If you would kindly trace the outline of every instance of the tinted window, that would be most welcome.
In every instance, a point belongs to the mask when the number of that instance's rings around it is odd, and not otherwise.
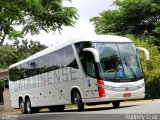
[[[48,71],[48,55],[46,55],[39,58],[39,72],[40,74]]]
[[[30,73],[29,71],[30,76],[33,76],[39,74],[38,67],[38,59],[34,59],[36,60],[33,60],[29,62],[28,62]]]
[[[75,56],[73,51],[72,46],[68,46],[63,49],[62,57],[63,61],[63,65],[61,66],[66,67],[72,67],[77,69],[78,67]]]
[[[9,71],[10,80],[14,81],[17,80],[33,76],[46,72],[59,69],[63,67],[72,67],[77,69],[78,67],[75,56],[73,50],[71,46],[68,46],[66,47],[56,51],[40,57],[38,58],[25,63],[21,64],[21,68],[20,70],[20,66],[12,68]]]
[[[60,53],[62,52],[58,51],[56,51],[49,54],[49,65],[48,69],[49,71],[59,69],[61,67],[61,63],[62,59],[61,58],[61,54]]]
[[[21,79],[26,78],[29,76],[29,69],[28,62],[21,64],[21,69],[20,74],[21,72],[20,77]]]
[[[49,54],[49,70],[53,70],[60,69],[62,67],[69,67],[78,68],[78,67],[75,57],[73,50],[71,46],[67,46],[67,47],[61,49]]]

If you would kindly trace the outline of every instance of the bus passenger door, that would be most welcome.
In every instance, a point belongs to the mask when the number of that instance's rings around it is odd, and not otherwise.
[[[81,61],[84,71],[86,75],[86,79],[84,81],[84,90],[85,96],[83,97],[90,98],[97,98],[98,96],[98,92],[97,81],[96,77],[97,75],[96,68],[96,64],[94,60],[93,54],[91,52],[85,51],[84,53],[83,51],[83,56],[81,57]]]

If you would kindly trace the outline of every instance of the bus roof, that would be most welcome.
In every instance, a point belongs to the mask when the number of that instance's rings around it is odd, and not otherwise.
[[[129,43],[133,42],[129,39],[125,37],[123,37],[112,35],[94,35],[85,37],[80,37],[74,38],[76,37],[69,39],[71,40],[65,40],[65,42],[57,44],[55,44],[55,45],[45,49],[25,59],[14,64],[9,67],[10,68],[14,67],[21,64],[37,58],[44,55],[52,52],[62,48],[66,46],[71,45],[73,43],[75,43],[84,41],[99,42],[117,43],[126,43],[131,42]]]
[[[112,35],[91,35],[93,36],[82,37],[78,37],[75,39],[74,37],[72,40],[73,43],[84,41],[100,42],[104,42],[117,43],[132,42],[131,40],[125,37],[118,36]]]

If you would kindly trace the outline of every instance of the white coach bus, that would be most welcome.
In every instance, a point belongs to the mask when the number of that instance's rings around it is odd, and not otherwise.
[[[126,100],[133,99],[137,99],[144,98],[145,94],[145,82],[141,64],[138,56],[137,51],[140,50],[144,51],[146,59],[149,60],[149,53],[145,48],[135,47],[131,40],[127,38],[123,37],[116,36],[110,35],[96,35],[94,36],[85,38],[73,39],[62,44],[58,44],[52,47],[46,49],[31,56],[26,59],[14,64],[9,67],[9,78],[10,94],[11,106],[15,108],[20,108],[22,113],[27,113],[38,112],[40,108],[48,107],[50,111],[63,111],[66,104],[77,104],[79,112],[84,109],[84,104],[89,104],[112,103],[114,107],[119,107],[121,101]]]

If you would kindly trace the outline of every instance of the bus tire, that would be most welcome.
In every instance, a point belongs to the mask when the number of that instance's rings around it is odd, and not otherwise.
[[[22,98],[19,102],[19,107],[21,111],[22,114],[25,114],[26,112],[26,108],[25,103],[23,99]]]
[[[84,109],[84,102],[83,104],[81,96],[79,92],[76,92],[75,101],[76,105],[77,103],[78,111],[83,111]]]
[[[26,100],[26,112],[29,114],[33,113],[33,112],[30,99],[28,97]]]
[[[120,101],[113,101],[112,104],[114,108],[119,108],[120,105]]]
[[[58,105],[54,106],[50,106],[48,109],[52,112],[60,112],[64,111],[65,107],[65,105]]]

